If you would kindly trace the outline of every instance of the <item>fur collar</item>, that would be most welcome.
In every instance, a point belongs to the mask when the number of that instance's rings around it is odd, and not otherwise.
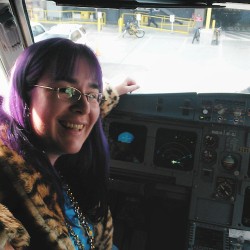
[[[56,194],[51,192],[49,185],[43,182],[41,174],[35,170],[24,161],[23,157],[17,154],[16,152],[9,148],[0,139],[0,173],[9,178],[10,179],[15,190],[23,201],[26,208],[32,216],[38,227],[46,234],[49,241],[56,246],[54,249],[63,250],[73,250],[74,248],[68,235],[67,229],[64,223],[64,218],[61,210],[56,201]],[[7,231],[13,227],[13,223],[10,222],[7,226],[1,219],[5,215],[10,218],[22,228],[21,234],[9,237],[9,239],[14,247],[18,247],[28,245],[29,239],[28,233],[18,221],[3,207],[0,207],[0,238],[1,236],[1,224],[4,224]],[[50,202],[45,202],[44,198],[50,196]],[[20,236],[22,240],[17,241]]]

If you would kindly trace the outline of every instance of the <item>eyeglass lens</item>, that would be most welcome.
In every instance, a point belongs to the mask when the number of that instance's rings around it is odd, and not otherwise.
[[[85,96],[88,102],[96,102],[97,100],[98,104],[101,100],[101,95],[99,94],[91,93],[93,94],[82,94],[79,90],[71,87],[66,87],[68,88],[59,88],[58,91],[58,97],[61,99],[67,100],[70,99],[73,101],[79,101],[82,96],[83,95]]]

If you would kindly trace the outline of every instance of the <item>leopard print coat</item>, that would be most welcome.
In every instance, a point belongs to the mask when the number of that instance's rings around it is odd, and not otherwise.
[[[74,250],[67,228],[65,225],[65,219],[57,201],[56,193],[50,189],[50,184],[46,182],[45,178],[31,166],[26,163],[24,159],[13,150],[6,146],[3,142],[5,135],[6,128],[4,124],[0,124],[0,160],[0,249],[3,249],[6,243],[9,241],[15,250],[31,249],[38,250]],[[95,245],[96,249],[112,249],[113,229],[112,219],[110,211],[105,226],[103,222],[94,225],[95,234]],[[105,99],[101,109],[102,118],[109,113],[113,107],[117,105],[119,97],[112,87],[108,85],[104,93]]]

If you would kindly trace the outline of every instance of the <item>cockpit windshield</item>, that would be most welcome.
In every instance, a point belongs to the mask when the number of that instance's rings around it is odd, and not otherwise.
[[[186,92],[209,93],[248,93],[250,89],[250,80],[249,76],[250,60],[250,9],[248,5],[240,4],[226,4],[222,7],[216,7],[204,9],[200,8],[141,8],[133,9],[89,8],[69,6],[58,6],[52,1],[44,1],[26,0],[27,11],[31,22],[41,24],[45,29],[44,33],[39,33],[39,40],[33,33],[35,41],[52,37],[53,26],[72,24],[72,29],[68,29],[68,38],[78,42],[85,43],[94,50],[102,66],[104,79],[113,84],[119,83],[127,76],[134,78],[141,87],[136,93],[175,93]],[[78,32],[74,25],[81,25],[82,31]]]

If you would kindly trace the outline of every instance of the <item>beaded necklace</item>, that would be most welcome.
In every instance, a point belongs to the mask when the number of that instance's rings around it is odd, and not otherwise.
[[[67,184],[64,184],[65,190],[73,207],[73,208],[80,223],[80,224],[85,231],[88,238],[88,241],[90,245],[90,248],[91,250],[95,249],[94,243],[94,239],[93,232],[87,222],[86,218],[81,211],[81,210],[78,203],[75,199],[71,191],[71,190]],[[66,225],[68,229],[70,235],[74,241],[75,245],[81,250],[85,250],[84,246],[79,237],[74,231],[72,227],[69,223],[66,222]]]

